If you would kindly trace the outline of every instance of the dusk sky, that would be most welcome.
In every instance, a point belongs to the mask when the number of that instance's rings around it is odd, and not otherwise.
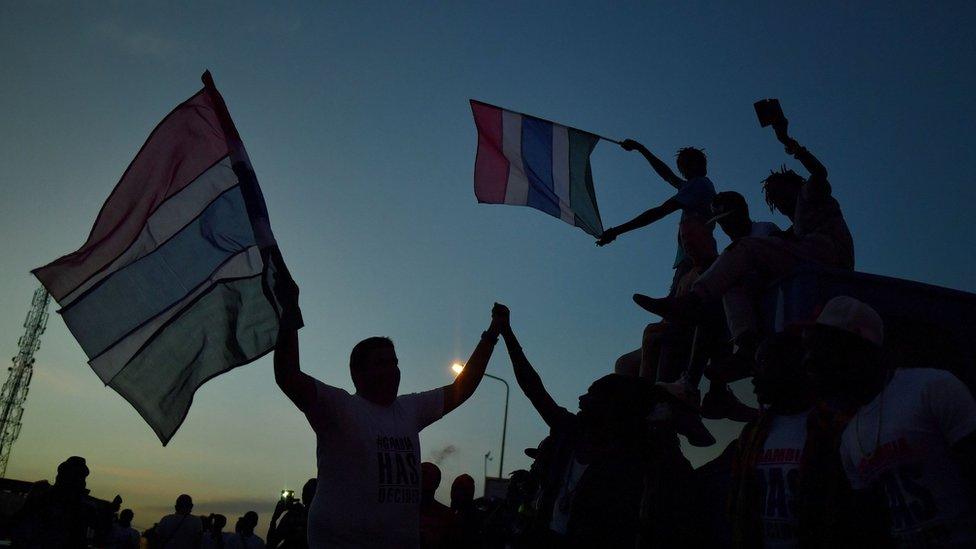
[[[591,381],[611,371],[616,356],[638,347],[642,328],[652,318],[629,300],[632,293],[665,294],[671,278],[677,215],[599,249],[588,234],[533,209],[477,204],[471,186],[477,138],[468,103],[471,97],[618,139],[636,138],[670,163],[679,146],[703,146],[715,186],[744,193],[756,218],[789,223],[765,207],[758,182],[774,167],[800,167],[755,119],[754,100],[778,96],[796,137],[823,161],[855,239],[858,270],[976,292],[976,234],[973,230],[976,106],[976,44],[972,32],[976,2],[788,5],[777,1],[747,11],[731,4],[569,3],[296,3],[174,3],[158,8],[128,3],[0,3],[0,225],[4,256],[0,267],[0,350],[13,357],[36,280],[29,271],[81,246],[101,205],[157,121],[201,87],[200,74],[210,68],[244,140],[267,200],[275,236],[299,286],[306,327],[300,333],[303,370],[327,383],[352,390],[347,357],[354,343],[370,335],[389,335],[396,343],[403,373],[401,393],[449,384],[451,362],[467,358],[489,321],[493,301],[509,304],[521,343],[555,399],[572,410]],[[165,449],[133,408],[97,378],[54,308],[42,341],[20,438],[13,450],[7,476],[21,480],[53,479],[57,464],[72,454],[88,459],[92,495],[108,499],[120,492],[140,528],[151,526],[183,491],[193,495],[200,513],[259,511],[262,534],[280,488],[297,489],[315,473],[314,436],[305,419],[275,386],[270,356],[217,378],[200,388],[186,422]],[[443,454],[442,502],[453,477],[466,471],[481,482],[486,451],[498,458],[504,393],[502,384],[487,378],[471,401],[421,434],[424,460]],[[594,181],[605,227],[616,225],[670,197],[671,190],[640,157],[604,140],[593,154]],[[547,429],[516,386],[504,345],[499,344],[487,372],[512,381],[505,473],[530,465],[522,450],[538,443]],[[742,427],[732,422],[706,422],[720,442],[709,449],[686,449],[695,466],[715,457]],[[734,388],[754,403],[748,382]]]

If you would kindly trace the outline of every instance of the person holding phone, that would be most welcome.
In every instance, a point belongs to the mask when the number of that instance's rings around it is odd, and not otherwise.
[[[801,162],[810,175],[806,178],[787,168],[771,172],[762,182],[766,200],[772,209],[780,211],[792,221],[792,226],[781,235],[741,238],[728,247],[715,262],[693,285],[692,292],[680,298],[653,298],[639,294],[634,295],[635,302],[644,309],[667,318],[694,318],[704,310],[704,303],[720,300],[724,302],[729,329],[737,348],[732,360],[713,366],[708,373],[710,379],[730,382],[750,376],[759,339],[755,305],[758,294],[770,282],[787,275],[802,264],[816,264],[845,269],[854,269],[854,243],[839,204],[833,196],[826,168],[814,155],[788,133],[788,120],[777,107],[768,112],[757,107],[761,124],[772,126],[779,141],[784,145],[786,152]]]

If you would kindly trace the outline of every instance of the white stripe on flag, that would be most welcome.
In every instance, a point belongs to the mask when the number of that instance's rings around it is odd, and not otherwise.
[[[569,150],[568,129],[564,126],[554,124],[552,131],[552,171],[554,187],[554,191],[559,200],[560,214],[561,219],[570,224],[575,224],[575,216],[571,209],[570,193]]]
[[[206,281],[190,292],[179,301],[89,361],[90,366],[106,385],[133,357],[152,336],[183,309],[189,303],[205,292],[220,280],[253,276],[262,272],[264,265],[258,246],[252,246],[234,256],[212,273]]]
[[[67,307],[85,292],[98,283],[124,267],[149,254],[195,219],[213,200],[238,182],[237,177],[231,167],[230,157],[226,157],[200,175],[191,183],[161,204],[147,220],[139,235],[127,249],[107,266],[58,302],[62,308]]]
[[[509,171],[504,204],[523,205],[528,205],[528,191],[529,183],[525,173],[521,150],[522,124],[522,116],[518,113],[502,110],[502,142],[503,154],[509,161]]]

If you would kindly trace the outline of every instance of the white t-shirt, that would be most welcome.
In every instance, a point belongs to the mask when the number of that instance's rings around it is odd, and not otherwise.
[[[577,461],[574,454],[568,462],[563,483],[553,506],[552,518],[550,524],[550,529],[561,534],[566,534],[568,528],[573,500],[579,482],[588,466]]]
[[[764,548],[769,549],[793,549],[798,547],[797,528],[796,499],[799,488],[799,469],[807,435],[807,420],[809,411],[798,414],[774,416],[771,420],[770,428],[762,453],[757,461],[756,472],[760,487],[761,500],[760,517],[763,528]]]
[[[860,409],[842,434],[841,455],[853,489],[864,489],[879,482],[888,499],[892,534],[901,546],[976,547],[973,498],[951,452],[951,447],[962,438],[976,431],[976,403],[966,386],[949,372],[933,369],[912,368],[896,370],[884,390],[871,402]],[[879,439],[879,411],[881,418]]]
[[[176,549],[188,547],[195,547],[202,535],[202,523],[199,517],[191,515],[170,514],[160,520],[156,528],[157,539],[160,543],[165,542],[162,546],[166,549]]]
[[[779,228],[775,223],[769,222],[752,222],[749,237],[766,237],[781,230]]]
[[[419,543],[420,461],[419,431],[443,416],[444,396],[442,388],[400,396],[389,406],[382,406],[317,381],[317,399],[305,414],[317,437],[318,486],[308,514],[308,531],[310,547],[417,547]]]

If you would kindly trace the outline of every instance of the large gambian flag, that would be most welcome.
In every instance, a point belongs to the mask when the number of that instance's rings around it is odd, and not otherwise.
[[[470,103],[478,133],[478,145],[474,175],[475,194],[479,202],[486,203],[528,206],[549,214],[598,237],[602,234],[603,228],[596,200],[590,163],[590,155],[601,137],[594,134],[471,99]]]
[[[208,72],[203,75],[204,88],[172,110],[152,132],[103,205],[85,243],[78,250],[32,271],[60,305],[59,313],[82,348],[96,374],[134,406],[165,445],[184,421],[197,388],[212,377],[257,359],[274,348],[281,310],[272,290],[278,277],[288,276],[278,252],[260,189],[239,135]]]

